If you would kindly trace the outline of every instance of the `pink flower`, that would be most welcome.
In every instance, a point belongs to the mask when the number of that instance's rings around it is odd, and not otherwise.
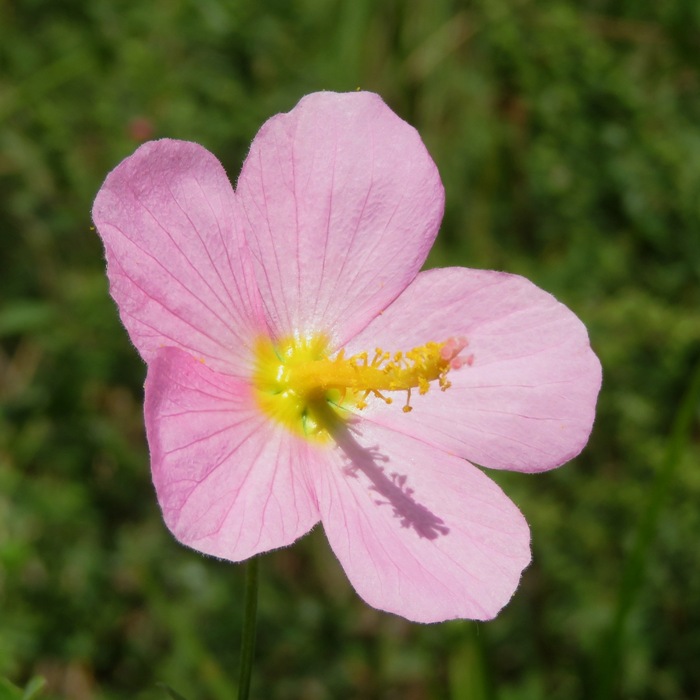
[[[457,618],[490,619],[509,601],[530,558],[528,525],[514,504],[475,466],[533,472],[555,468],[578,454],[588,440],[601,379],[601,369],[581,322],[564,306],[525,279],[506,273],[458,268],[419,271],[434,240],[443,212],[443,189],[437,170],[417,133],[372,93],[319,93],[306,96],[291,112],[270,118],[255,137],[234,192],[218,160],[198,144],[169,140],[146,143],[109,174],[96,199],[92,216],[105,244],[111,290],[131,339],[149,367],[145,387],[145,417],[155,486],[165,522],[179,541],[202,552],[236,562],[291,543],[321,521],[331,545],[356,590],[371,605],[422,623]]]

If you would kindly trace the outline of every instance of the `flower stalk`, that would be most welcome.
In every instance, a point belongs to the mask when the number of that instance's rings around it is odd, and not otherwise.
[[[258,576],[259,557],[255,556],[248,560],[245,566],[244,618],[243,622],[239,677],[238,700],[248,700],[252,673],[257,622]]]

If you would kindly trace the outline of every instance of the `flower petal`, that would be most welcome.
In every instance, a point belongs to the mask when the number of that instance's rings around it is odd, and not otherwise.
[[[343,343],[393,300],[418,272],[434,240],[443,212],[443,189],[436,167],[416,131],[392,112],[376,94],[361,92],[341,94],[326,92],[306,96],[291,112],[273,117],[265,123],[253,142],[236,188],[249,223],[246,232],[258,263],[257,276],[267,312],[279,337],[326,332],[333,346]]]
[[[498,486],[468,462],[440,452],[422,442],[361,420],[336,435],[338,445],[331,465],[314,473],[322,521],[330,543],[353,586],[368,604],[418,622],[435,622],[456,618],[487,620],[495,616],[511,597],[530,558],[528,525],[519,511]]]
[[[165,522],[179,541],[199,551],[234,561],[240,561],[261,552],[288,545],[309,530],[319,519],[318,507],[307,479],[307,467],[317,459],[309,444],[280,429],[275,429],[257,407],[248,385],[234,378],[214,372],[181,350],[172,347],[161,350],[150,364],[146,383],[145,414],[154,483]]]
[[[105,245],[111,291],[130,336],[143,358],[148,361],[165,345],[179,346],[197,357],[203,357],[216,370],[240,375],[247,362],[249,344],[263,324],[259,297],[250,266],[250,255],[235,221],[236,202],[232,187],[221,165],[213,155],[197,144],[170,140],[162,140],[145,144],[110,173],[98,194],[93,209],[93,219]]]
[[[375,399],[362,416],[413,436],[486,467],[532,472],[554,468],[576,456],[587,442],[592,427],[601,378],[601,365],[591,349],[585,327],[567,307],[522,277],[498,272],[453,268],[422,272],[393,304],[349,344],[345,354],[380,347],[388,351],[411,348],[432,341],[443,341],[452,336],[466,336],[470,344],[462,355],[473,354],[473,364],[450,372],[451,387],[442,393],[436,385],[422,397],[413,392],[411,413],[407,414]]]

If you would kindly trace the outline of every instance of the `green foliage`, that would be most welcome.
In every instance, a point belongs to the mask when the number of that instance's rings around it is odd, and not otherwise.
[[[488,700],[578,700],[603,697],[606,654],[618,659],[610,697],[691,699],[700,696],[700,549],[700,436],[697,401],[679,438],[682,405],[700,358],[700,59],[700,5],[694,0],[660,2],[544,0],[290,0],[159,0],[149,3],[0,0],[0,422],[0,672],[28,690],[0,683],[0,699],[34,698],[33,676],[46,677],[42,700],[159,700],[171,685],[186,697],[210,700],[234,698],[244,590],[241,569],[182,549],[167,534],[153,497],[141,416],[143,367],[129,344],[108,295],[99,240],[90,229],[90,204],[106,173],[146,138],[166,136],[196,140],[218,154],[234,180],[254,132],[265,119],[317,89],[379,91],[395,110],[419,129],[438,165],[447,191],[446,217],[431,265],[461,264],[523,273],[570,305],[586,321],[605,373],[596,429],[586,452],[566,468],[540,476],[495,474],[532,524],[534,560],[512,602],[494,623],[417,626],[366,608],[350,588],[319,531],[292,547],[263,557],[253,698],[484,698]],[[633,552],[656,508],[642,558]],[[622,580],[629,556],[636,556],[632,586]],[[623,600],[627,610],[620,630],[612,634]],[[658,478],[672,457],[671,481]]]
[[[176,691],[164,683],[159,683],[158,686],[162,688],[168,695],[172,700],[187,700]]]
[[[45,685],[45,681],[40,678],[35,678],[30,681],[24,689],[18,687],[10,682],[6,679],[0,677],[0,700],[35,700],[40,694]]]

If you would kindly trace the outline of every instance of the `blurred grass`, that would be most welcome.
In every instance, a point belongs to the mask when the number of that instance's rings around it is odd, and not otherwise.
[[[302,94],[318,89],[379,91],[396,112],[418,127],[440,169],[447,191],[446,219],[429,263],[504,269],[526,275],[570,305],[585,320],[606,372],[596,428],[585,454],[561,470],[535,477],[495,474],[532,523],[534,558],[513,601],[494,623],[417,626],[366,608],[349,586],[318,530],[292,548],[263,557],[254,698],[344,698],[570,700],[600,697],[602,648],[616,619],[622,574],[667,455],[670,436],[693,368],[700,360],[700,5],[693,0],[659,3],[601,0],[337,1],[329,0],[160,0],[148,3],[0,0],[0,457],[0,672],[22,687],[38,674],[48,679],[44,699],[153,700],[166,697],[161,680],[191,700],[234,698],[243,589],[242,570],[183,550],[166,533],[152,494],[141,416],[143,367],[132,350],[108,296],[100,246],[88,215],[103,176],[145,138],[166,136],[196,140],[217,153],[234,181],[253,134],[269,115],[291,108]],[[612,697],[692,699],[700,696],[700,549],[700,434],[696,404],[639,568],[635,596],[614,651]]]

